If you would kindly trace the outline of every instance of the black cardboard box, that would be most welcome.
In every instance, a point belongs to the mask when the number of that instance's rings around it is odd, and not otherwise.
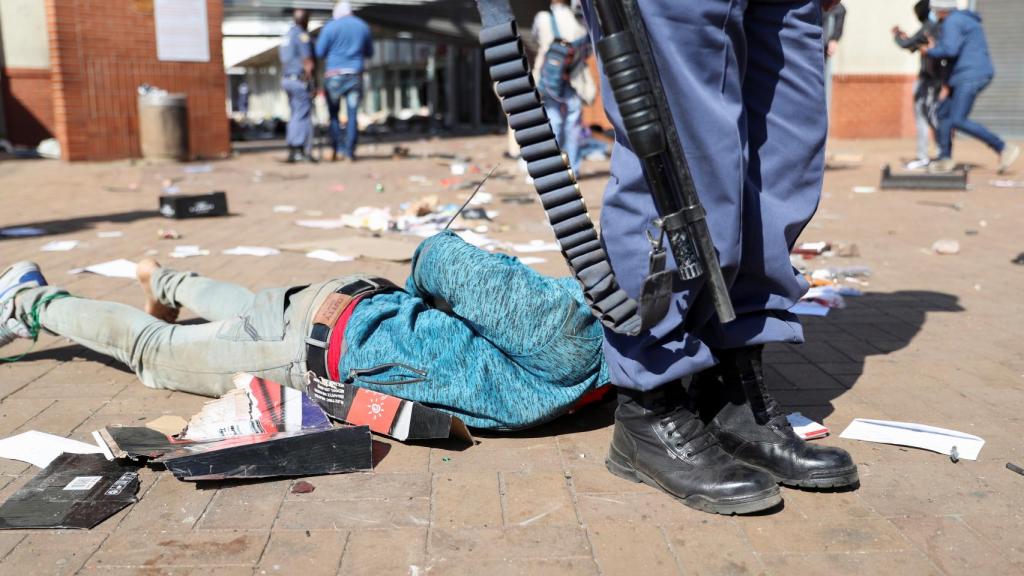
[[[222,190],[208,194],[194,195],[160,195],[160,214],[167,218],[180,219],[201,217],[224,216],[228,215],[228,209],[226,195]]]

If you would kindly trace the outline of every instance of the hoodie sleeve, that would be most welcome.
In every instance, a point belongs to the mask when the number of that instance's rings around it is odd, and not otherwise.
[[[938,43],[928,51],[928,56],[935,58],[955,58],[959,55],[964,43],[965,37],[965,30],[958,19],[948,18],[941,28]]]
[[[331,33],[325,25],[319,33],[315,47],[315,55],[318,60],[322,60],[325,58],[330,40]]]

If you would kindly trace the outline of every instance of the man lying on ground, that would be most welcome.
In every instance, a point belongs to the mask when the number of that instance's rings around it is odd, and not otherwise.
[[[243,287],[161,267],[154,259],[140,262],[137,274],[146,297],[145,312],[126,305],[76,297],[61,288],[48,286],[36,264],[19,262],[0,274],[0,346],[47,330],[128,364],[146,386],[216,396],[232,389],[232,375],[245,371],[301,390],[307,371],[449,411],[476,428],[507,430],[539,425],[571,410],[609,381],[600,325],[591,314],[574,279],[543,277],[512,257],[484,252],[448,231],[423,241],[413,257],[411,274],[403,290],[384,279],[355,275],[307,286],[264,290],[255,294]],[[708,371],[699,381],[704,388],[697,432],[684,439],[671,411],[653,426],[661,426],[672,445],[631,445],[633,450],[670,450],[689,456],[696,454],[722,464],[713,471],[719,481],[676,496],[687,505],[723,514],[743,511],[732,490],[757,468],[777,494],[774,482],[813,487],[843,471],[832,463],[843,459],[808,456],[846,454],[836,448],[807,444],[794,433],[779,405],[761,388],[758,407],[770,417],[771,434],[752,437],[734,422],[739,414],[753,414],[750,400],[729,372]],[[197,325],[175,325],[180,308],[188,308],[209,322]]]
[[[138,276],[146,297],[145,312],[123,304],[74,297],[62,288],[48,285],[35,263],[20,262],[0,275],[0,346],[44,329],[127,364],[147,386],[218,397],[232,388],[232,375],[245,371],[301,390],[307,371],[454,412],[472,428],[513,429],[540,424],[570,410],[581,398],[609,381],[601,353],[602,334],[573,279],[544,277],[510,256],[484,252],[447,231],[423,242],[417,250],[404,289],[382,279],[356,275],[305,286],[264,290],[255,294],[244,287],[166,268],[151,259],[139,263]],[[187,308],[209,322],[196,325],[174,325],[180,308]]]

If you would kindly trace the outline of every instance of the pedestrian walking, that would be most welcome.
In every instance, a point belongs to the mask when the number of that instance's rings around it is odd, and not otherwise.
[[[939,34],[938,20],[932,17],[929,0],[918,0],[913,9],[922,26],[913,35],[909,35],[897,26],[893,28],[894,41],[899,47],[912,52],[918,52],[920,56],[920,64],[918,76],[913,89],[913,106],[916,130],[916,158],[906,164],[906,168],[913,170],[924,168],[930,164],[930,145],[932,138],[934,110],[937,105],[944,82],[945,61],[930,57],[921,49],[927,47]]]
[[[579,174],[580,164],[580,138],[583,106],[593,103],[597,93],[596,85],[586,65],[588,31],[577,17],[567,0],[552,0],[549,11],[541,11],[535,17],[532,29],[533,34],[538,43],[538,52],[534,67],[534,74],[544,100],[544,107],[558,143],[568,156],[574,173]],[[559,52],[551,51],[554,44],[561,44]],[[568,50],[572,51],[568,59],[564,58]]]
[[[368,24],[353,13],[349,2],[341,1],[336,4],[333,11],[333,18],[320,32],[316,46],[316,56],[325,62],[324,85],[330,118],[329,133],[333,151],[332,160],[355,160],[355,153],[358,142],[358,111],[363,95],[362,75],[365,68],[365,60],[373,56],[373,38]],[[343,128],[339,118],[342,102],[346,104],[346,120]]]
[[[939,104],[939,120],[938,133],[939,157],[929,167],[929,171],[935,173],[950,173],[956,166],[952,156],[954,129],[980,140],[999,155],[998,173],[1004,173],[1020,156],[1020,148],[1016,145],[1007,143],[983,125],[969,119],[975,100],[991,82],[995,74],[980,16],[976,12],[958,9],[956,0],[931,0],[931,8],[936,14],[940,23],[939,39],[923,49],[929,57],[950,59],[953,63],[948,81],[949,95]]]
[[[313,161],[311,154],[313,129],[312,118],[313,95],[315,87],[314,71],[315,67],[311,39],[308,32],[309,13],[303,9],[296,9],[293,14],[293,24],[282,38],[279,53],[282,70],[282,87],[288,96],[290,112],[286,135],[288,150],[287,162]]]

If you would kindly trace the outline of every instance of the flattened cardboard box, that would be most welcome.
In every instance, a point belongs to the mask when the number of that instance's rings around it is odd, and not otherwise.
[[[473,443],[473,439],[465,424],[457,417],[437,409],[428,407],[420,403],[355,386],[349,383],[341,383],[316,377],[312,372],[306,375],[306,393],[324,409],[333,418],[355,425],[365,425],[375,432],[401,441],[414,440],[453,439]]]

